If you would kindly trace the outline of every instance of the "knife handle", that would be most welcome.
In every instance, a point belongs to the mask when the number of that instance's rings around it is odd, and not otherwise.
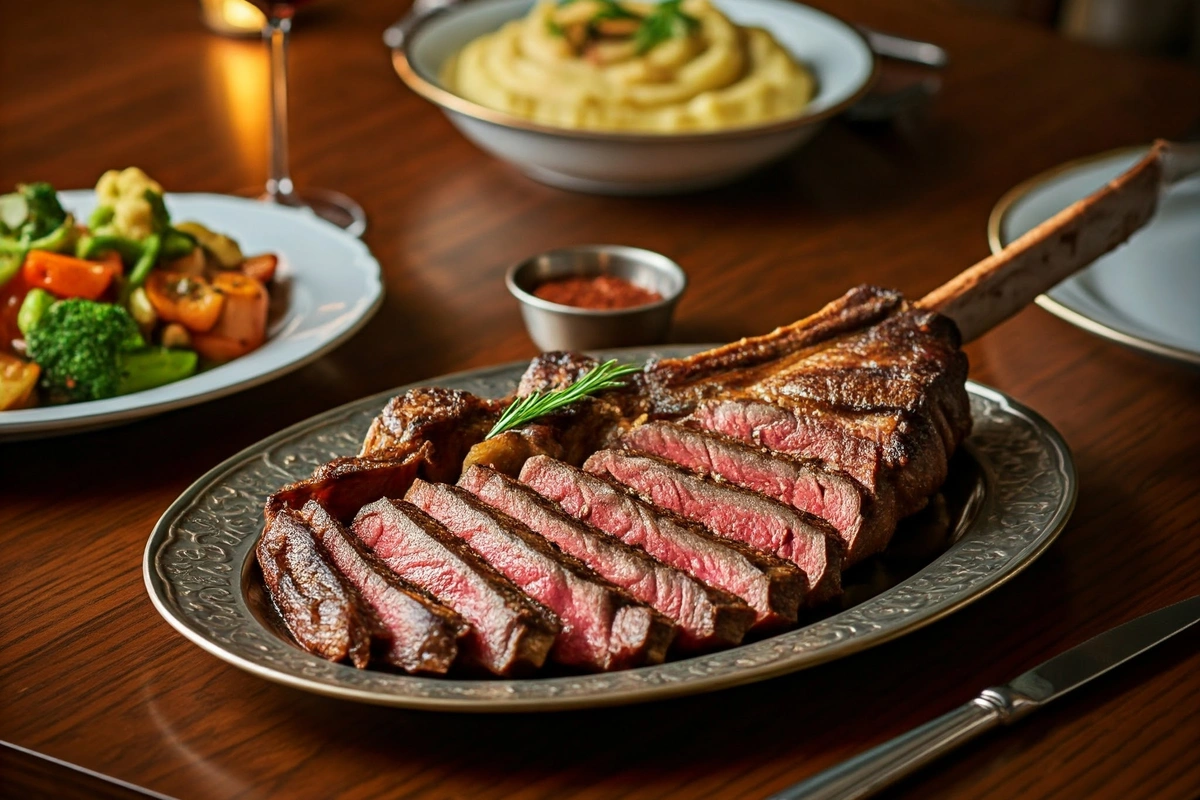
[[[1028,700],[1000,687],[994,687],[986,690],[973,700],[927,723],[771,796],[768,800],[854,800],[869,796],[996,726],[1009,721],[1029,710]]]

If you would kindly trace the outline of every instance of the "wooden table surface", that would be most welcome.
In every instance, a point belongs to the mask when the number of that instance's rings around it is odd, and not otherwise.
[[[220,662],[179,636],[155,613],[142,584],[141,555],[152,526],[171,500],[208,468],[273,431],[359,396],[441,374],[535,355],[501,279],[508,263],[548,247],[602,240],[653,248],[682,262],[692,281],[678,312],[675,342],[729,340],[799,318],[860,281],[895,286],[917,297],[986,254],[984,223],[995,200],[1013,184],[1066,159],[1192,130],[1200,113],[1200,76],[1184,65],[1073,45],[1041,30],[962,10],[949,0],[817,0],[852,20],[943,43],[953,55],[940,98],[925,119],[890,128],[834,122],[793,159],[733,186],[684,198],[620,199],[569,194],[533,183],[464,142],[436,110],[407,91],[392,71],[378,35],[404,8],[400,2],[320,3],[297,22],[293,45],[292,152],[297,183],[340,189],[361,201],[371,220],[365,239],[384,267],[387,298],[375,319],[350,342],[302,371],[238,395],[108,431],[3,446],[0,488],[0,740],[0,792],[22,797],[136,795],[80,769],[174,797],[757,798],[923,722],[1095,633],[1200,590],[1200,372],[1124,350],[1031,308],[968,348],[973,377],[1035,408],[1059,429],[1075,453],[1080,481],[1078,508],[1061,538],[1027,572],[967,609],[891,644],[806,672],[712,695],[628,708],[538,716],[475,717],[382,709],[328,699],[268,683]],[[38,178],[66,188],[90,186],[105,168],[139,164],[171,190],[227,192],[258,183],[265,172],[266,64],[260,43],[217,38],[200,27],[195,3],[131,0],[67,12],[57,3],[0,2],[0,187]],[[1200,657],[1195,634],[1181,638],[1021,723],[962,750],[891,792],[911,798],[1194,797],[1200,788]]]

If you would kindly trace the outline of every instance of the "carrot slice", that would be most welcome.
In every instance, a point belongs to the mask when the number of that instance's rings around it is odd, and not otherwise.
[[[42,288],[61,298],[80,298],[96,300],[108,289],[119,270],[111,261],[107,263],[94,262],[44,250],[32,250],[26,255],[22,269],[22,275],[28,287]]]
[[[147,297],[160,319],[181,324],[195,334],[210,331],[217,323],[223,311],[225,300],[224,294],[205,278],[182,273],[159,270],[148,275],[144,289]]]
[[[278,265],[278,257],[273,254],[264,254],[245,258],[240,267],[240,271],[244,274],[259,281],[265,285],[272,281]]]

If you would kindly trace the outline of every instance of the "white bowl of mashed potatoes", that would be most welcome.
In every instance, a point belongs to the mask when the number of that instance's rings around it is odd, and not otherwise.
[[[609,194],[659,194],[695,190],[725,183],[780,158],[813,136],[823,122],[855,102],[869,89],[876,72],[875,57],[859,32],[836,17],[790,0],[669,0],[663,3],[617,0],[473,0],[444,9],[417,23],[393,55],[396,71],[413,90],[438,105],[469,140],[539,181],[566,189]]]

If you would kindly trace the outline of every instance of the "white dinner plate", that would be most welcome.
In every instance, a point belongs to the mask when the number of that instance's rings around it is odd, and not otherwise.
[[[286,311],[271,322],[266,343],[247,355],[172,384],[119,397],[79,403],[0,412],[0,441],[58,435],[122,423],[223,396],[264,383],[313,361],[353,335],[379,307],[382,297],[380,266],[362,242],[308,212],[236,197],[208,194],[166,194],[166,204],[174,221],[195,220],[215,231],[231,235],[247,254],[274,253],[281,259],[275,280],[287,295]],[[62,205],[79,219],[86,219],[96,202],[93,190],[60,191]]]
[[[1200,365],[1200,175],[1194,175],[1168,189],[1153,220],[1123,245],[1037,299],[1038,304],[1050,312],[1086,330],[1125,345],[1174,360]],[[1148,148],[1141,147],[1114,151],[1068,163],[1037,176],[1014,188],[997,204],[989,220],[988,235],[993,253],[1072,203],[1095,191],[1140,160]]]

